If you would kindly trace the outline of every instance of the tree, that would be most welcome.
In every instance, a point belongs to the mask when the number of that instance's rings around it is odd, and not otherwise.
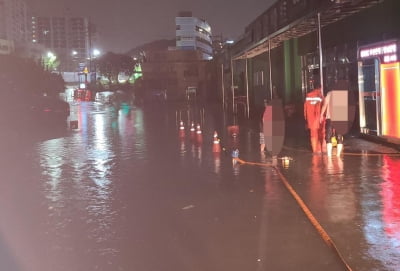
[[[101,75],[105,76],[109,81],[110,85],[114,83],[118,84],[118,75],[121,73],[125,73],[129,78],[133,74],[135,67],[136,62],[130,56],[123,54],[117,54],[109,52],[104,55],[96,60],[96,64],[97,68]]]
[[[45,71],[43,67],[31,59],[19,57],[14,55],[0,55],[0,83],[0,94],[23,96],[30,95],[43,95],[43,93],[47,93],[49,95],[55,95],[65,90],[65,83],[60,75]]]

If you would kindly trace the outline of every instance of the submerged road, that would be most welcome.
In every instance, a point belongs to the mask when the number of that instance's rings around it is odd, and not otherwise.
[[[275,169],[270,166],[271,159],[258,151],[258,127],[239,122],[240,130],[238,138],[234,139],[227,132],[232,121],[218,110],[207,108],[141,108],[126,104],[117,107],[93,102],[72,103],[70,120],[78,120],[78,129],[57,129],[41,128],[3,133],[0,145],[0,253],[1,271],[41,271],[136,270],[145,271],[184,270],[199,271],[230,270],[346,270],[342,262],[322,238],[283,183],[279,173],[284,176],[334,242],[346,262],[355,270],[400,270],[400,158],[395,155],[346,155],[342,158],[327,159],[323,156],[313,156],[303,148],[286,148],[282,154],[293,158],[287,164],[279,159]],[[223,149],[221,153],[212,153],[213,132],[218,131]],[[353,151],[370,146],[355,139],[349,139],[345,150]],[[241,160],[258,164],[232,163],[231,150],[235,147],[239,148]],[[190,136],[190,122],[201,123],[202,137]],[[185,122],[185,134],[179,135],[179,118]],[[381,152],[388,152],[383,146]]]

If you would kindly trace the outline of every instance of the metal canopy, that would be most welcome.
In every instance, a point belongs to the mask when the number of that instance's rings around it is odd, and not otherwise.
[[[318,26],[317,17],[318,10],[315,10],[307,15],[291,23],[256,43],[251,45],[238,54],[233,57],[234,60],[252,58],[263,53],[268,51],[268,41],[270,41],[270,49],[273,49],[277,47],[284,41],[303,36],[312,32],[317,31]],[[356,4],[351,1],[342,1],[345,3],[336,3],[329,7],[329,9],[319,11],[321,15],[321,27],[323,27],[333,23],[339,21],[364,9],[369,8],[383,1],[384,0],[366,0],[364,1],[358,1]]]

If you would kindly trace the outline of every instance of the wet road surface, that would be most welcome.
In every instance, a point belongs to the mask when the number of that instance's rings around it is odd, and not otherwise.
[[[8,131],[1,141],[0,204],[0,254],[1,270],[13,271],[116,270],[139,270],[143,271],[180,270],[344,270],[342,263],[321,238],[296,202],[284,186],[276,171],[269,166],[233,164],[230,153],[232,147],[239,147],[241,159],[267,164],[272,160],[258,151],[258,127],[241,124],[239,138],[235,140],[226,133],[231,121],[219,111],[208,109],[141,108],[124,104],[117,107],[90,102],[72,103],[70,120],[78,120],[78,129],[55,129],[41,128],[24,131]],[[400,159],[395,156],[347,156],[330,159],[297,149],[285,149],[283,154],[293,157],[288,166],[278,163],[278,167],[304,201],[333,240],[346,260],[354,270],[400,270],[400,198],[399,173]],[[202,124],[202,141],[192,137],[188,127],[191,120]],[[212,153],[212,139],[214,131],[218,131],[224,151],[218,154]],[[177,118],[185,120],[185,136],[179,137]]]

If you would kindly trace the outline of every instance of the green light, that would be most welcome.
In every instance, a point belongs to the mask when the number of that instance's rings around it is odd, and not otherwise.
[[[134,71],[132,75],[129,79],[130,82],[133,83],[138,79],[141,77],[142,77],[142,69],[140,63],[137,63],[135,66]]]

